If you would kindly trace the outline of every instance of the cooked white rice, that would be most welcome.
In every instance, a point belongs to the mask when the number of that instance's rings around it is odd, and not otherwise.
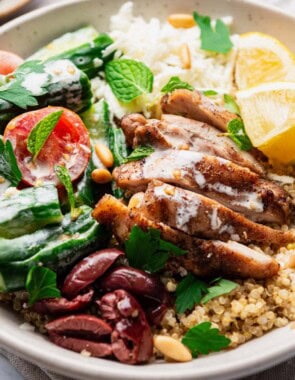
[[[106,53],[116,50],[117,57],[123,54],[124,58],[134,59],[143,62],[150,68],[154,75],[153,93],[138,97],[135,101],[127,105],[117,101],[110,88],[103,79],[96,78],[93,82],[94,91],[97,98],[105,97],[114,115],[119,118],[129,112],[144,112],[147,117],[152,113],[153,107],[161,97],[161,89],[169,80],[173,76],[177,76],[182,80],[189,83],[197,89],[212,89],[221,93],[231,93],[233,88],[233,72],[238,40],[238,35],[231,36],[235,47],[227,54],[210,53],[200,49],[200,30],[198,26],[187,29],[176,29],[167,22],[161,23],[159,19],[154,18],[146,20],[133,14],[133,2],[127,2],[121,8],[118,13],[111,18],[110,33],[115,42],[107,49]],[[179,48],[186,43],[190,51],[192,64],[190,69],[183,69],[179,54]],[[232,17],[226,17],[222,19],[229,27],[232,22]]]

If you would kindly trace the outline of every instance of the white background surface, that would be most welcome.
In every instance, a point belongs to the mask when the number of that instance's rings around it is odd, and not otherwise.
[[[257,380],[295,380],[294,370],[295,362],[294,360],[278,367],[274,370],[264,374],[260,374],[251,377],[252,380],[256,379]],[[0,356],[0,380],[23,380],[23,378],[8,362],[1,354]],[[277,6],[281,9],[290,12],[295,12],[295,0],[258,0],[264,4],[269,4]],[[39,7],[50,4],[61,0],[32,0],[29,4],[12,16],[17,16],[23,13]],[[8,18],[0,20],[0,24],[1,24],[9,19]],[[30,379],[25,380],[38,380],[37,379]],[[290,31],[290,33],[294,33],[295,31]],[[254,2],[256,0],[251,0]]]

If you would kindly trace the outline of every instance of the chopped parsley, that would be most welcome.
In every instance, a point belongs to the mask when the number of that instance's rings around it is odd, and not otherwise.
[[[170,256],[177,256],[186,254],[186,252],[173,244],[165,241],[160,238],[160,231],[155,229],[150,229],[146,232],[137,226],[133,226],[128,239],[125,243],[125,250],[128,261],[131,266],[140,269],[153,273],[163,269]]]
[[[228,136],[235,142],[240,149],[246,151],[250,150],[253,146],[245,130],[244,124],[242,120],[238,118],[235,118],[230,121],[227,125]]]
[[[221,334],[217,328],[212,328],[211,322],[202,322],[189,330],[182,339],[182,343],[190,349],[194,358],[198,357],[199,354],[207,355],[211,352],[218,352],[222,349],[228,347],[231,342],[228,338]]]
[[[215,28],[212,27],[211,20],[209,16],[202,16],[195,12],[194,12],[193,16],[201,31],[201,49],[205,50],[224,54],[229,52],[232,49],[233,45],[230,38],[230,33],[228,28],[222,20],[218,19],[217,18]]]
[[[147,157],[155,151],[153,147],[149,146],[137,146],[130,155],[124,159],[124,163],[130,162],[132,161],[136,161],[144,158]]]
[[[57,287],[56,278],[57,277],[55,272],[45,267],[39,266],[33,266],[28,273],[26,281],[25,287],[29,294],[29,305],[31,306],[39,300],[49,298],[57,298],[61,297],[61,293]]]

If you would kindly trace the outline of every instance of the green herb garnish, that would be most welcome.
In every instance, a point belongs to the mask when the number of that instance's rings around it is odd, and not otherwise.
[[[201,280],[197,279],[196,277],[189,273],[178,285],[176,291],[176,302],[175,304],[177,313],[183,313],[187,310],[191,310],[195,304],[200,304],[203,294],[207,294],[207,284]]]
[[[194,90],[194,86],[193,88],[189,83],[182,81],[179,77],[175,76],[171,77],[167,84],[161,89],[161,92],[166,93],[172,92],[173,91],[177,89],[186,89],[192,91]]]
[[[232,49],[233,45],[230,38],[230,33],[228,28],[222,20],[218,19],[217,18],[215,28],[214,30],[211,24],[211,20],[209,16],[202,16],[195,12],[194,13],[194,18],[199,27],[201,31],[201,49],[208,51],[216,52],[226,54]]]
[[[189,273],[178,285],[176,291],[176,309],[177,313],[182,313],[193,308],[195,304],[203,303],[204,304],[210,300],[221,295],[229,293],[237,287],[238,285],[235,283],[226,279],[218,278],[212,281],[208,284]]]
[[[29,90],[22,85],[26,77],[26,75],[32,72],[37,73],[44,73],[44,65],[39,61],[28,61],[19,66],[13,74],[13,78],[7,83],[0,87],[0,98],[9,102],[23,109],[34,106],[38,105],[38,102],[34,94]],[[44,94],[41,87],[39,95]],[[9,76],[6,77],[9,78]]]
[[[124,162],[127,163],[127,162],[136,161],[144,158],[147,157],[155,151],[153,147],[149,146],[137,146],[129,156],[125,158]]]
[[[25,287],[29,294],[29,305],[31,306],[39,300],[49,298],[57,298],[61,297],[61,293],[57,287],[56,281],[56,277],[57,277],[55,272],[45,267],[39,266],[33,266],[30,270],[27,275]]]
[[[14,154],[13,148],[11,143],[8,139],[4,145],[4,143],[0,137],[0,175],[10,182],[11,185],[17,187],[22,178],[22,174],[18,166],[17,161]]]
[[[152,92],[153,84],[153,74],[149,68],[144,63],[128,59],[116,59],[106,64],[105,71],[107,81],[117,99],[122,102],[129,103],[142,94]]]
[[[210,283],[212,286],[208,287],[207,289],[207,293],[202,299],[201,301],[204,305],[212,299],[218,297],[222,295],[227,294],[234,290],[238,285],[238,284],[229,280],[220,278]]]
[[[186,254],[186,252],[173,244],[165,241],[160,238],[160,231],[155,229],[150,229],[146,232],[137,226],[133,226],[128,239],[125,243],[126,255],[130,265],[133,267],[145,270],[152,273],[163,269],[170,255],[177,256]]]
[[[219,93],[214,90],[204,90],[203,92],[202,90],[203,95],[207,96],[207,97],[219,95],[217,94]]]
[[[52,112],[46,116],[36,124],[30,132],[28,137],[27,148],[29,152],[33,154],[33,160],[35,160],[52,132],[60,119],[63,112],[62,110],[60,111]]]
[[[241,119],[237,118],[236,119],[232,119],[227,125],[228,136],[235,142],[240,149],[246,151],[252,149],[253,146],[249,138],[246,133],[243,121]]]
[[[195,358],[200,354],[206,355],[210,352],[217,352],[224,348],[228,347],[231,342],[231,340],[221,334],[217,328],[212,328],[212,324],[209,322],[202,322],[189,330],[182,339],[182,343],[186,346],[191,350],[192,354]]]
[[[72,181],[68,171],[66,167],[61,165],[55,165],[54,169],[57,176],[61,183],[65,188],[68,196],[68,200],[70,205],[70,211],[72,220],[76,220],[80,214],[80,209],[75,207],[76,202],[73,189]]]
[[[228,95],[229,94],[224,94],[224,108],[225,108],[230,112],[235,114],[240,115],[240,109],[238,105],[232,96]]]

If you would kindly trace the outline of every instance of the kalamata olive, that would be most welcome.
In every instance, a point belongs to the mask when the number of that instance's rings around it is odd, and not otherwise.
[[[144,313],[141,307],[134,297],[124,290],[120,289],[110,293],[108,293],[98,302],[103,318],[107,319],[114,327],[111,337],[113,354],[122,362],[132,364],[148,362],[147,361],[151,358],[153,349],[153,342],[151,330]]]
[[[88,352],[95,357],[104,357],[112,355],[112,347],[110,343],[96,342],[90,341],[88,340],[69,337],[59,335],[54,333],[49,333],[49,337],[52,342],[61,347],[77,352],[81,352],[84,350]]]
[[[65,280],[62,288],[62,292],[66,297],[71,298],[75,297],[80,291],[88,286],[94,282],[105,273],[118,258],[119,257],[124,255],[124,252],[114,248],[109,248],[94,253],[85,258],[75,265],[71,272],[68,275]]]
[[[84,314],[80,314],[78,315],[73,315],[59,318],[48,323],[45,326],[48,332],[66,336],[83,338],[100,341],[104,337],[111,334],[112,330],[111,326],[103,320],[92,315]]]
[[[167,296],[166,291],[164,285],[160,281],[158,277],[149,274],[142,270],[136,269],[129,267],[119,266],[112,270],[103,277],[99,283],[100,288],[106,291],[110,291],[118,289],[123,289],[136,295],[143,296],[150,299],[160,303],[162,303],[164,299],[165,301]]]
[[[60,298],[55,298],[45,299],[41,300],[34,304],[33,309],[37,312],[41,314],[51,314],[55,315],[64,314],[70,313],[75,311],[79,311],[87,307],[91,303],[93,296],[94,292],[91,288],[86,294],[76,296],[73,300],[68,300],[62,297]]]

